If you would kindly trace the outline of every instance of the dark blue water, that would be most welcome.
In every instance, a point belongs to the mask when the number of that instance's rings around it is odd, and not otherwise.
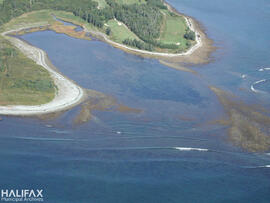
[[[199,76],[168,68],[151,59],[145,59],[125,53],[99,41],[88,41],[76,39],[49,31],[27,34],[22,37],[32,44],[45,50],[52,62],[60,71],[83,87],[96,90],[115,97],[120,103],[144,110],[139,114],[123,114],[116,112],[94,112],[95,119],[81,126],[72,125],[74,116],[78,113],[79,107],[74,108],[53,121],[43,121],[32,119],[5,117],[0,124],[1,128],[0,157],[1,161],[0,174],[0,189],[43,188],[45,202],[132,202],[161,203],[170,202],[270,202],[270,168],[262,167],[270,164],[270,154],[247,153],[231,144],[226,135],[226,127],[208,124],[212,120],[223,117],[223,110],[216,97],[209,89],[208,85],[213,85],[238,95],[243,100],[269,107],[269,85],[261,83],[258,87],[265,93],[254,93],[249,89],[254,82],[264,79],[269,79],[269,70],[259,71],[257,69],[270,67],[269,49],[270,17],[270,1],[232,0],[225,1],[172,0],[168,1],[181,11],[197,18],[206,28],[207,33],[214,41],[218,49],[213,55],[215,61],[209,64],[192,67],[201,74]],[[174,147],[182,147],[208,149],[208,151],[181,151]]]

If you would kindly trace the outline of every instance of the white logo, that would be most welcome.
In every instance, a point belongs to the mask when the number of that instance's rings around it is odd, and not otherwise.
[[[15,189],[17,190],[1,190],[1,201],[6,201],[6,202],[10,201],[17,202],[43,202],[43,190],[31,190],[27,189],[19,190]]]

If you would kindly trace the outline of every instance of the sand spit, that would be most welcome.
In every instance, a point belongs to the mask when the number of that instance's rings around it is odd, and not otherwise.
[[[55,97],[51,102],[45,104],[32,106],[20,105],[0,106],[0,115],[30,116],[35,115],[46,114],[58,111],[62,111],[70,108],[79,103],[83,100],[84,96],[84,90],[73,82],[63,76],[47,63],[48,60],[45,52],[40,49],[30,45],[27,43],[17,38],[6,36],[10,33],[14,32],[18,32],[23,29],[28,29],[33,27],[24,28],[26,27],[15,30],[10,30],[1,34],[7,39],[28,57],[34,61],[38,64],[44,67],[50,74],[53,79],[56,86],[57,90]]]

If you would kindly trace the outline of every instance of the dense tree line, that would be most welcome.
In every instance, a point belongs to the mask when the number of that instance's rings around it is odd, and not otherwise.
[[[131,4],[133,5],[123,5],[118,9],[115,10],[115,18],[119,21],[123,22],[124,23],[129,27],[131,31],[135,33],[138,37],[144,41],[149,43],[149,42],[153,41],[160,36],[160,31],[162,20],[162,15],[159,9],[155,7],[135,4]]]
[[[188,40],[195,40],[196,36],[195,37],[195,32],[190,30],[189,28],[184,35],[184,37]]]
[[[126,24],[128,28],[138,36],[142,40],[147,43],[153,44],[155,40],[160,36],[160,32],[163,16],[159,9],[160,9],[161,5],[164,6],[161,8],[167,9],[161,0],[147,0],[147,4],[138,4],[124,5],[118,4],[113,0],[106,0],[107,4],[113,9],[114,18]]]
[[[139,49],[144,50],[153,51],[154,49],[153,45],[140,41],[136,39],[125,39],[123,42],[123,44],[130,46],[135,47]]]

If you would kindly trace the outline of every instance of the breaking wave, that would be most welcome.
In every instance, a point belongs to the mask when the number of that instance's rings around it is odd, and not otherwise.
[[[210,150],[208,149],[198,148],[194,148],[180,147],[176,147],[173,149],[176,149],[180,151],[202,151],[205,152]]]
[[[252,169],[265,168],[270,168],[270,165],[265,165],[261,166],[256,166],[244,167],[247,168]]]
[[[10,137],[12,138],[24,140],[28,140],[39,141],[75,141],[75,139],[70,139],[54,138],[47,138],[31,137]]]
[[[265,71],[270,70],[270,68],[261,68],[257,70],[260,72],[261,72]]]
[[[256,93],[263,93],[263,91],[259,90],[257,90],[254,86],[258,84],[263,83],[267,81],[266,79],[262,79],[262,80],[257,81],[252,84],[251,86],[251,90]]]

